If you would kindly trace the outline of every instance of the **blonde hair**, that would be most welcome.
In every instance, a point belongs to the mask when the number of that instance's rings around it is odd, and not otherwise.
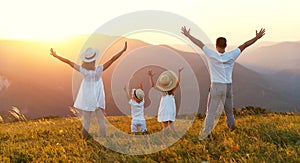
[[[93,70],[95,67],[95,61],[89,62],[85,62],[83,60],[81,66],[86,69],[89,70]]]

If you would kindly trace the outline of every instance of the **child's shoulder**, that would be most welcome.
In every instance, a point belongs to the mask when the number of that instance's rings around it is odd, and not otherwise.
[[[143,100],[139,102],[135,101],[131,99],[130,98],[129,104],[136,106],[139,106],[144,105],[144,100]]]

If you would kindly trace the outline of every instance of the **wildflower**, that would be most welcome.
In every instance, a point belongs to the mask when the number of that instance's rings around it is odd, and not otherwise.
[[[238,145],[233,145],[232,147],[234,151],[238,152],[240,150]]]
[[[0,115],[0,123],[4,123],[4,121],[2,117]]]

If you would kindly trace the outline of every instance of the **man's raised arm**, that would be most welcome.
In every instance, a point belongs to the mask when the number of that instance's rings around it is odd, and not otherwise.
[[[256,36],[250,40],[246,42],[238,47],[241,51],[241,52],[248,47],[254,43],[263,36],[265,35],[265,29],[263,28],[262,27],[258,33],[256,29]]]
[[[197,39],[191,35],[190,34],[190,29],[187,29],[184,25],[181,29],[181,33],[185,35],[187,37],[196,45],[202,49],[204,49],[202,48],[206,45],[204,44],[203,43],[203,42]]]

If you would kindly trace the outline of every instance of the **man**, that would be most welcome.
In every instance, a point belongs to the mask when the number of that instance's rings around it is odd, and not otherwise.
[[[211,83],[207,106],[206,115],[204,126],[202,133],[200,133],[200,139],[205,138],[212,130],[214,126],[214,121],[216,116],[220,116],[224,107],[225,109],[226,121],[227,125],[231,130],[235,129],[235,121],[233,111],[232,88],[232,73],[235,60],[237,59],[241,52],[254,43],[263,36],[265,35],[265,29],[263,28],[256,32],[256,36],[248,41],[241,45],[237,48],[231,51],[226,52],[225,50],[227,46],[226,39],[222,37],[217,38],[216,43],[216,51],[210,49],[202,42],[194,37],[190,34],[190,30],[183,26],[181,32],[188,38],[196,45],[202,49],[208,61],[209,70]]]

